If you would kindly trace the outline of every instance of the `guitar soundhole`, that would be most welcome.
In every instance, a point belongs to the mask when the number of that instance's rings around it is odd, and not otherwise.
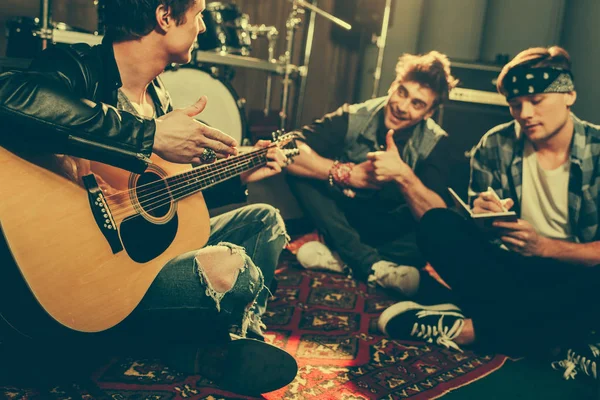
[[[165,251],[175,238],[178,227],[178,218],[171,194],[161,177],[154,172],[147,172],[139,176],[135,184],[136,204],[139,214],[125,219],[120,225],[120,234],[123,246],[132,260],[141,263],[147,262],[157,257]]]
[[[136,186],[136,190],[137,200],[139,205],[145,213],[155,218],[161,218],[167,215],[171,209],[172,199],[170,191],[161,177],[153,173],[143,173],[138,179]]]

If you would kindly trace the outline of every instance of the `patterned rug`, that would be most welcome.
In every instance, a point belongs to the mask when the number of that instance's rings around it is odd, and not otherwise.
[[[461,353],[418,342],[392,341],[383,337],[376,329],[377,316],[394,301],[387,292],[371,289],[343,275],[304,270],[299,267],[292,254],[285,252],[278,273],[279,285],[265,320],[269,328],[267,341],[286,350],[295,357],[299,365],[299,374],[291,384],[281,390],[263,395],[262,399],[308,400],[433,399],[485,376],[501,367],[507,359],[503,356],[479,355],[468,351]],[[10,399],[89,399],[108,398],[116,400],[227,399],[250,399],[245,397],[222,391],[200,376],[188,376],[171,369],[159,360],[120,358],[96,370],[90,381],[73,385],[53,387],[43,390],[36,388],[0,387],[0,394]]]

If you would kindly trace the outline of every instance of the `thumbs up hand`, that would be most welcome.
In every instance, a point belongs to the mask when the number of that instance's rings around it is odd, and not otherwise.
[[[375,179],[380,182],[397,181],[402,181],[405,177],[413,174],[412,170],[402,159],[394,140],[394,130],[390,129],[386,136],[386,151],[381,151],[371,152],[367,154],[367,158],[372,162]]]

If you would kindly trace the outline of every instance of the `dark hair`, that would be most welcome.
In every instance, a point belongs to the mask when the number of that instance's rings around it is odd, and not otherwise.
[[[523,51],[518,54],[509,62],[505,65],[498,76],[497,85],[498,92],[506,96],[507,94],[504,85],[504,79],[509,71],[517,67],[542,68],[556,68],[571,72],[571,60],[567,51],[559,46],[553,46],[548,48],[540,47],[530,48]]]
[[[105,29],[105,34],[110,37],[113,41],[119,41],[127,39],[143,37],[152,31],[156,26],[156,10],[161,4],[170,10],[172,17],[178,25],[185,22],[185,15],[189,8],[193,5],[195,0],[100,0],[99,9],[100,20]]]
[[[429,88],[437,94],[437,98],[434,104],[435,107],[448,99],[449,92],[458,84],[458,80],[451,75],[450,66],[450,62],[447,56],[437,51],[430,51],[429,53],[422,55],[405,54],[400,57],[396,67],[396,78],[389,91],[393,91],[400,82],[407,81],[414,81]]]

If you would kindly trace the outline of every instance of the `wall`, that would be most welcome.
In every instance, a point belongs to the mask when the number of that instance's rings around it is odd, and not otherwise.
[[[597,20],[600,13],[600,1],[595,0],[568,1],[565,16],[563,34],[561,43],[569,52],[573,61],[573,72],[575,76],[578,98],[573,110],[581,118],[596,124],[600,124],[600,109],[598,105],[600,98],[600,80],[597,75],[600,70],[600,53],[598,49],[600,38],[600,25]]]
[[[390,30],[385,52],[380,94],[384,94],[394,77],[393,67],[398,56],[405,52],[425,52],[435,49],[446,53],[454,60],[489,63],[494,62],[497,54],[507,54],[510,59],[526,47],[561,45],[571,53],[577,82],[578,100],[573,110],[582,118],[594,122],[600,122],[596,104],[600,90],[600,79],[596,78],[600,67],[600,53],[596,50],[600,41],[600,26],[597,22],[597,17],[600,13],[600,0],[453,0],[407,0],[396,3],[393,25]],[[365,100],[371,96],[377,49],[372,43],[366,49],[361,76],[361,83],[356,100]]]
[[[536,46],[547,46],[559,43],[565,6],[565,0],[488,0],[489,2],[482,45],[481,59],[486,61],[493,62],[497,54],[509,54],[509,59],[525,48]]]
[[[478,59],[487,4],[487,0],[455,0],[451,1],[441,0],[426,0],[421,18],[421,25],[418,51],[422,53],[432,50],[437,50],[455,59],[469,60]]]
[[[394,3],[394,9],[392,13],[393,23],[388,33],[382,68],[382,71],[378,95],[382,95],[386,93],[389,86],[395,76],[395,66],[400,55],[405,52],[413,53],[417,51],[421,16],[423,11],[423,0],[401,0]],[[375,45],[369,45],[366,49],[362,62],[363,66],[362,72],[359,78],[361,83],[357,100],[364,100],[370,98],[373,90],[373,75],[376,65],[378,50]]]

